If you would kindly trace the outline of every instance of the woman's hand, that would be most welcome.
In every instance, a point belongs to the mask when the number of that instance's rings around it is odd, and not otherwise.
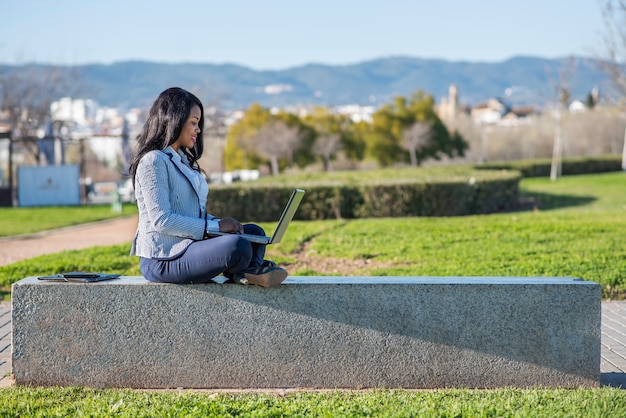
[[[219,231],[229,233],[243,233],[243,226],[240,222],[235,219],[231,217],[222,218],[219,222]]]

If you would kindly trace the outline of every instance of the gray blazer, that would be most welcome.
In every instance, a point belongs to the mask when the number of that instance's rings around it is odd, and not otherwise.
[[[132,243],[130,254],[147,258],[170,259],[179,255],[194,241],[203,239],[207,226],[207,213],[202,208],[199,193],[193,186],[194,182],[188,178],[184,169],[173,155],[171,148],[164,151],[149,151],[139,162],[135,177],[135,194],[138,207],[139,217],[138,228]]]

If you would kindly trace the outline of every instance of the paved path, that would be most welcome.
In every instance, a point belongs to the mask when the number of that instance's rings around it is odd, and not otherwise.
[[[135,216],[26,236],[0,239],[0,266],[40,255],[66,250],[86,248],[97,245],[111,245],[130,242],[134,234],[137,223]],[[603,301],[602,305],[601,344],[601,382],[603,386],[621,387],[626,390],[626,301]],[[3,301],[0,305],[0,387],[13,385],[9,374],[11,369],[11,304]]]
[[[4,238],[0,238],[0,266],[46,254],[69,250],[89,248],[98,245],[106,246],[130,242],[136,230],[138,220],[136,216],[130,216],[106,221],[92,223],[34,234]]]
[[[601,367],[602,377],[601,381],[603,385],[620,387],[626,390],[626,301],[606,301],[602,303],[602,316],[601,327],[602,331],[601,342]]]
[[[0,305],[0,387],[10,386],[13,383],[9,376],[11,368],[11,312],[10,303],[6,302],[2,302]]]

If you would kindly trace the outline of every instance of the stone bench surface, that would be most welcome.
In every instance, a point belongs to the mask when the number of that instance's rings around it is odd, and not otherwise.
[[[43,282],[32,276],[12,285],[13,339],[12,367],[16,384],[151,388],[354,388],[379,387],[430,388],[446,387],[598,387],[600,379],[600,325],[601,293],[599,284],[574,278],[513,277],[382,277],[290,276],[283,285],[272,289],[231,284],[177,285],[149,283],[142,277],[127,277],[90,284]]]
[[[344,285],[381,284],[403,284],[466,285],[570,285],[595,286],[597,284],[579,278],[565,277],[529,277],[521,276],[515,277],[479,276],[289,276],[282,285],[326,285],[331,284]],[[163,285],[172,286],[172,284],[155,283],[147,281],[143,276],[122,276],[117,279],[92,283],[88,285]],[[47,281],[42,281],[35,277],[29,277],[19,281],[16,285],[35,284],[43,285],[74,284],[83,284],[74,282],[70,283]],[[217,284],[222,284],[223,276],[215,279]]]

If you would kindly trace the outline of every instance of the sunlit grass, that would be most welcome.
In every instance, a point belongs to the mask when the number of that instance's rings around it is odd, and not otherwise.
[[[590,390],[530,389],[465,390],[461,389],[424,391],[394,390],[293,392],[278,395],[270,393],[230,393],[226,392],[99,390],[80,388],[30,388],[14,387],[0,390],[0,416],[81,416],[114,417],[258,417],[353,417],[358,416],[413,417],[526,417],[530,416],[553,417],[626,417],[626,391],[608,388]]]
[[[626,176],[622,173],[565,177],[554,183],[546,179],[522,180],[522,195],[540,200],[538,210],[469,217],[370,219],[294,222],[282,243],[268,247],[268,258],[287,261],[305,248],[314,256],[337,261],[364,258],[373,261],[372,266],[364,275],[419,275],[574,276],[601,283],[605,296],[624,296],[626,271],[626,221]],[[587,416],[626,417],[626,391],[612,388],[584,389],[510,389],[482,390],[446,389],[426,391],[388,390],[244,393],[240,392],[99,390],[83,388],[37,388],[11,387],[0,390],[0,416],[64,416],[135,417],[174,416],[200,417],[221,416],[307,416],[340,417],[344,416],[495,417],[539,416],[554,417]],[[128,255],[130,243],[47,255],[0,267],[0,283],[6,286],[27,276],[73,270],[85,270],[115,272],[126,275],[139,275],[138,260]],[[268,232],[273,231],[274,223],[262,223]]]
[[[555,182],[545,179],[528,179],[521,182],[522,196],[537,198],[538,209],[498,214],[452,217],[429,217],[304,221],[293,222],[282,243],[268,246],[267,257],[281,263],[293,263],[300,251],[306,250],[308,255],[340,264],[345,260],[367,259],[371,261],[359,271],[359,275],[450,276],[560,276],[576,277],[601,283],[605,298],[624,298],[626,294],[626,173],[615,173],[564,177]],[[0,285],[7,286],[23,277],[77,270],[114,272],[126,275],[139,275],[138,258],[128,256],[130,243],[122,245],[47,255],[0,267]],[[293,275],[325,275],[329,272],[308,269],[304,271],[289,271]],[[273,231],[275,223],[261,223],[269,234]]]
[[[137,214],[137,209],[135,204],[124,204],[123,209],[121,213],[116,212],[108,205],[69,206],[57,207],[20,207],[16,208],[10,207],[0,207],[0,237],[37,233],[53,229],[65,227],[124,216]]]

